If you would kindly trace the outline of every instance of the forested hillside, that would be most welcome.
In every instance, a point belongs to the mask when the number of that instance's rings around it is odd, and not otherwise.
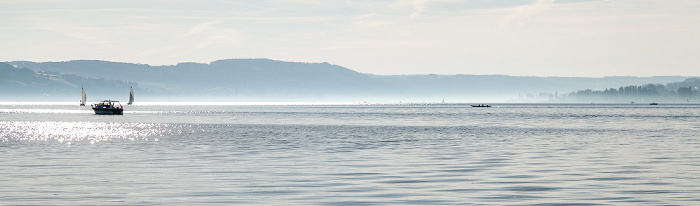
[[[128,88],[133,86],[140,101],[334,101],[357,102],[438,102],[444,100],[448,102],[536,102],[557,100],[562,101],[585,102],[597,99],[608,101],[627,101],[641,95],[656,98],[666,98],[670,101],[680,101],[677,90],[687,77],[674,76],[662,77],[605,77],[601,78],[579,77],[529,77],[498,75],[376,75],[359,73],[344,67],[327,63],[286,62],[267,59],[227,59],[207,63],[183,63],[160,66],[92,60],[78,60],[63,62],[38,62],[16,61],[3,64],[0,101],[14,101],[18,99],[49,99],[59,101],[78,99],[81,87],[85,88],[91,102],[103,99],[118,99],[126,97]],[[644,85],[629,88],[623,85]]]

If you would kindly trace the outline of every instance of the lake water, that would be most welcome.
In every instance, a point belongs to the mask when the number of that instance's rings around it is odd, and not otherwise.
[[[491,205],[700,205],[700,104],[662,104],[655,106],[644,104],[503,104],[488,108],[475,108],[461,104],[400,104],[396,105],[340,104],[319,105],[285,104],[149,104],[125,106],[124,116],[95,116],[90,108],[63,104],[0,104],[0,205],[162,205],[227,204],[250,205]]]

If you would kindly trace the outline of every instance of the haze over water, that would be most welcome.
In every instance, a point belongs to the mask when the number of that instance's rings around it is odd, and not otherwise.
[[[503,104],[488,108],[473,108],[465,104],[258,104],[146,104],[125,106],[124,116],[97,116],[87,107],[62,104],[17,105],[0,103],[0,201],[4,204],[38,205],[77,204],[97,205],[216,204],[265,205],[295,204],[304,205],[441,205],[445,204],[510,205],[562,204],[605,205],[692,205],[700,201],[700,142],[700,104],[663,104],[656,106],[644,104]]]

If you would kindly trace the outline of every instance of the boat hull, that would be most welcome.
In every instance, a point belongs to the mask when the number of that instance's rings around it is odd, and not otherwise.
[[[94,111],[96,115],[123,115],[123,109],[117,108],[93,108]]]

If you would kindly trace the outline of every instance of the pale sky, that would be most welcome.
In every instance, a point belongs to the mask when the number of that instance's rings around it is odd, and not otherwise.
[[[162,65],[170,65],[182,62],[208,63],[219,59],[260,58],[299,62],[326,62],[364,73],[379,74],[500,74],[522,76],[662,76],[673,75],[700,76],[700,1],[696,0],[268,0],[243,1],[223,0],[124,0],[114,1],[82,0],[1,0],[0,5],[0,61],[62,61],[84,59]]]

